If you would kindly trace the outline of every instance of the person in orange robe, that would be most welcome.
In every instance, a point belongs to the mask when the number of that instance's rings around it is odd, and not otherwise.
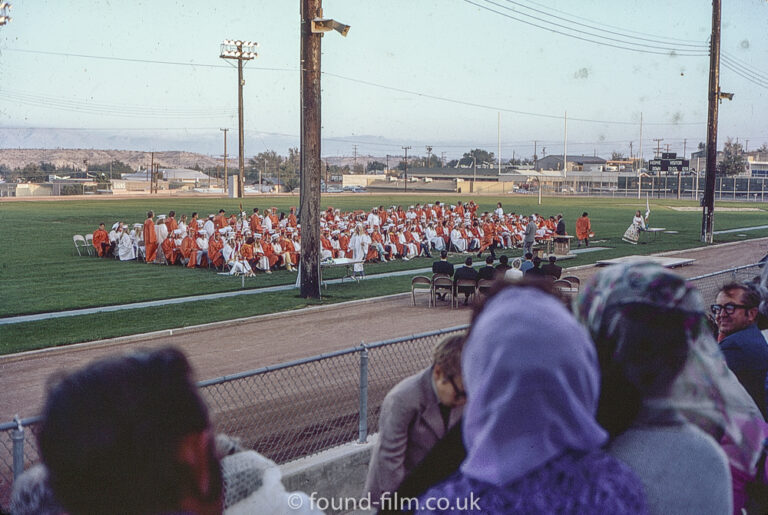
[[[194,268],[197,264],[197,260],[198,248],[196,243],[194,239],[188,234],[182,241],[181,248],[181,253],[182,257],[188,260],[186,266],[189,268]]]
[[[296,227],[298,222],[297,219],[295,212],[295,207],[290,207],[290,212],[288,216],[288,226],[295,228]]]
[[[220,209],[217,215],[214,217],[213,222],[216,230],[227,226],[227,218],[225,214],[225,209]]]
[[[352,253],[349,248],[350,237],[348,233],[348,229],[341,232],[338,238],[340,249],[340,257],[344,257],[347,258],[351,257]]]
[[[265,238],[262,242],[262,248],[265,256],[268,260],[270,270],[278,262],[279,258],[274,251],[274,249],[271,244],[269,240]]]
[[[402,243],[400,245],[399,239],[394,226],[390,226],[390,228],[387,236],[389,244],[395,249],[396,253],[400,256],[405,256]]]
[[[100,223],[98,228],[93,234],[93,239],[92,243],[97,252],[99,257],[106,257],[108,251],[110,247],[109,235],[105,229],[105,223]]]
[[[208,255],[210,260],[218,270],[223,266],[224,261],[222,253],[223,245],[223,240],[221,239],[221,235],[219,231],[217,231],[210,237],[209,242]]]
[[[198,229],[198,221],[197,212],[192,212],[192,216],[187,228],[187,232],[193,239],[196,238],[197,233]]]
[[[589,245],[589,240],[591,229],[591,223],[587,212],[583,212],[582,216],[577,219],[576,224],[576,236],[578,240],[578,247],[581,247],[582,240],[587,248]]]
[[[164,240],[160,246],[164,256],[166,260],[170,265],[174,265],[177,257],[175,239],[173,239],[179,235],[175,231],[170,233],[168,237]]]
[[[154,215],[153,211],[149,211],[147,214],[147,218],[144,223],[143,232],[145,247],[145,263],[153,263],[156,258],[158,245],[157,242],[157,238],[153,219]]]
[[[289,253],[292,266],[298,266],[299,260],[299,254],[296,250],[294,243],[292,241],[287,235],[283,234],[279,241],[283,251]]]
[[[169,211],[168,215],[165,222],[169,235],[172,235],[175,230],[178,229],[178,224],[175,218],[175,211]]]
[[[253,234],[262,233],[262,229],[261,220],[259,214],[259,208],[253,208],[253,213],[249,220],[249,225],[251,230]]]

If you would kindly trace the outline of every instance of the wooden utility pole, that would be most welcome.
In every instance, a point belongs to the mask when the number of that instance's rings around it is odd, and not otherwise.
[[[718,119],[719,85],[720,39],[721,13],[721,0],[713,0],[712,25],[710,47],[710,67],[708,101],[708,113],[706,155],[706,178],[703,201],[701,242],[708,243],[713,243],[714,203],[714,196],[716,173],[717,135]]]
[[[227,136],[228,128],[223,128],[219,130],[224,133],[224,189],[226,192],[228,177],[228,171],[227,160],[228,156],[227,151]]]
[[[408,175],[407,174],[408,168],[407,153],[410,148],[411,150],[411,146],[403,146],[404,152],[404,161],[405,165],[404,172],[404,176],[405,180],[404,185],[404,191],[407,192]]]
[[[300,285],[300,295],[304,298],[320,298],[320,267],[319,263],[320,235],[319,221],[320,217],[321,153],[321,40],[322,34],[312,32],[312,19],[322,18],[322,0],[300,0],[301,4],[301,128],[300,157],[301,161],[300,174],[301,178],[300,189],[301,252],[300,257],[301,270]]]

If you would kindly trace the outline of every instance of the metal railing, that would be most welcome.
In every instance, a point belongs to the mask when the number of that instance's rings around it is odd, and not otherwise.
[[[369,434],[378,430],[378,417],[382,401],[387,392],[402,379],[423,369],[431,363],[431,352],[438,340],[444,336],[466,331],[467,325],[368,344],[263,368],[199,382],[200,393],[208,405],[215,431],[240,438],[243,444],[254,449],[278,463],[283,463],[355,440],[364,442]],[[14,478],[39,459],[35,433],[41,419],[35,417],[0,424],[0,506],[7,506]]]
[[[283,463],[352,441],[364,442],[369,434],[378,431],[378,418],[382,401],[387,392],[402,379],[430,365],[432,348],[442,336],[466,331],[467,325],[368,344],[205,381],[197,383],[208,406],[216,431],[240,438],[244,445],[261,453],[278,463]],[[35,434],[40,418],[36,417],[0,424],[0,505],[7,505],[13,480],[28,466],[39,460]],[[701,291],[706,304],[712,303],[720,287],[730,281],[750,281],[760,273],[759,264],[752,264],[688,279]]]

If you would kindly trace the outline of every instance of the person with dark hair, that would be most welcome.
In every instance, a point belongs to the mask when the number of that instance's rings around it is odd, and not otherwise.
[[[92,243],[97,252],[98,257],[108,257],[110,246],[109,235],[105,228],[105,223],[101,222],[99,225],[97,230],[93,232],[93,238]]]
[[[457,287],[457,280],[473,280],[476,284],[478,277],[478,272],[473,267],[473,261],[471,257],[467,257],[464,265],[456,270],[454,274],[454,289],[457,294],[465,294],[464,305],[468,305],[469,296],[474,293],[476,286],[465,286]]]
[[[382,404],[379,420],[379,436],[371,456],[365,488],[366,492],[370,493],[372,502],[378,502],[384,492],[393,492],[410,471],[426,456],[429,451],[461,418],[466,397],[463,388],[461,369],[461,354],[464,342],[464,334],[444,338],[434,347],[432,363],[430,367],[398,383],[386,396]]]
[[[510,269],[509,261],[508,256],[502,254],[499,258],[499,264],[495,267],[497,274],[501,277],[505,276],[506,271]]]
[[[525,276],[538,277],[544,277],[544,273],[541,267],[541,262],[542,262],[541,258],[537,256],[533,258],[531,267],[527,269],[524,273]]]
[[[766,377],[768,373],[768,346],[756,323],[759,311],[760,295],[756,289],[742,283],[732,282],[721,287],[711,308],[718,328],[718,343],[729,367],[755,401],[765,417],[768,412],[766,404]]]
[[[495,278],[496,270],[493,265],[494,260],[491,256],[487,256],[485,260],[486,265],[478,270],[477,280],[484,279],[491,280]]]
[[[49,474],[49,481],[56,498],[65,510],[73,515],[87,513],[155,514],[177,512],[207,514],[220,513],[222,508],[222,478],[218,461],[214,456],[214,446],[207,409],[192,378],[190,365],[180,350],[169,348],[109,358],[95,362],[62,378],[49,389],[42,415],[43,420],[38,437],[40,453]]]
[[[589,239],[591,231],[591,223],[587,212],[583,212],[582,216],[577,219],[576,224],[576,235],[578,242],[578,247],[581,247],[582,242],[584,242],[586,248],[589,246]]]
[[[544,276],[548,276],[556,280],[560,278],[562,273],[562,267],[556,264],[558,258],[554,255],[550,255],[548,259],[548,263],[541,266],[541,271]]]
[[[763,424],[758,408],[726,367],[708,328],[703,300],[699,292],[682,278],[664,268],[651,263],[612,266],[602,270],[586,284],[576,306],[578,316],[589,330],[595,344],[602,374],[597,420],[612,435],[608,451],[631,466],[643,481],[650,513],[738,513],[745,502],[738,484],[746,476],[753,477],[762,450]]]
[[[419,497],[420,513],[585,513],[636,514],[645,512],[642,484],[629,467],[601,450],[608,436],[595,419],[599,393],[599,373],[595,349],[583,327],[579,325],[561,301],[536,287],[508,286],[489,298],[472,322],[461,360],[467,403],[462,421],[463,439],[468,454],[457,472]],[[449,508],[434,506],[440,499],[451,499]]]
[[[524,260],[521,264],[520,266],[520,270],[524,275],[527,270],[528,270],[533,267],[533,254],[530,252],[526,252],[524,255]]]

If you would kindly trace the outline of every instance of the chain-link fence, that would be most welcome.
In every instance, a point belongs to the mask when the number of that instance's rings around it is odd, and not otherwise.
[[[400,380],[419,371],[431,363],[431,350],[440,338],[467,330],[467,325],[369,344],[198,383],[201,393],[208,405],[216,431],[240,438],[245,446],[252,448],[280,464],[355,440],[365,441],[368,434],[376,432],[381,404],[386,393]],[[0,424],[0,506],[7,506],[13,478],[39,459],[35,434],[39,417]],[[707,305],[713,301],[720,287],[730,281],[750,281],[761,272],[758,264],[730,269],[689,279],[701,292]]]
[[[441,337],[466,331],[467,325],[369,344],[269,367],[227,376],[198,383],[202,396],[208,404],[215,431],[240,438],[243,443],[280,464],[355,440],[365,441],[367,434],[378,431],[378,416],[384,396],[398,381],[430,365],[432,348]],[[0,506],[7,506],[14,477],[39,459],[35,432],[41,419],[36,417],[0,424]]]

